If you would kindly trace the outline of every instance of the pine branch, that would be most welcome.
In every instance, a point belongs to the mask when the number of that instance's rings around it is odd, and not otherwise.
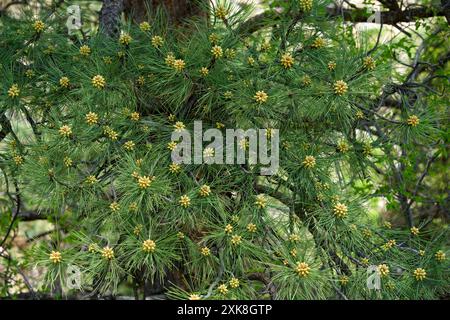
[[[447,4],[443,6],[422,6],[401,10],[393,5],[389,11],[381,11],[379,14],[380,20],[383,24],[394,25],[403,22],[413,22],[418,19],[422,19],[449,15],[450,8]],[[333,17],[342,17],[346,21],[357,23],[357,22],[372,23],[380,23],[374,20],[369,21],[369,18],[373,15],[364,9],[349,9],[336,6],[333,7],[328,7],[327,10],[328,14]]]
[[[16,217],[22,221],[27,221],[44,220],[48,219],[50,213],[43,212],[29,211],[24,211],[22,209]]]
[[[276,299],[277,293],[277,289],[276,287],[271,280],[270,277],[263,273],[259,272],[255,272],[253,273],[247,274],[247,276],[246,276],[248,280],[254,280],[262,282],[266,287],[266,289],[269,293],[271,299]]]
[[[441,6],[430,7],[420,6],[421,7],[408,8],[404,10],[397,9],[393,10],[385,11],[380,12],[380,21],[369,21],[372,15],[364,8],[359,9],[354,7],[351,9],[343,8],[339,6],[331,6],[327,8],[327,12],[330,17],[342,17],[345,21],[357,23],[359,22],[368,23],[379,23],[391,25],[396,25],[402,22],[413,22],[419,19],[429,18],[441,16],[450,16],[450,4],[448,0],[447,2]],[[282,10],[269,10],[253,17],[241,24],[236,33],[242,34],[244,36],[255,32],[261,29],[274,25],[286,16]],[[297,16],[292,16],[291,19],[296,19]]]
[[[18,5],[24,5],[28,4],[28,0],[18,0],[16,1],[12,1],[8,3],[7,4],[0,8],[0,18],[4,13],[5,15],[6,10],[8,10],[11,6]]]
[[[15,179],[14,182],[16,192],[15,207],[15,209],[12,218],[5,235],[4,235],[3,239],[0,244],[0,248],[4,245],[8,238],[11,232],[15,222],[20,212],[20,208],[22,203],[21,199],[20,192],[17,181]]]
[[[0,124],[2,128],[0,132],[0,143],[11,131],[12,133],[12,129],[11,124],[9,120],[6,116],[5,113],[2,113],[0,117]]]

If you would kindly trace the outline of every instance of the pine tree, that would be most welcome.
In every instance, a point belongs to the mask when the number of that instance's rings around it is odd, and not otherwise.
[[[289,1],[284,10],[253,16],[253,8],[222,1],[204,9],[204,16],[189,19],[189,32],[169,22],[164,10],[155,10],[144,20],[121,23],[119,32],[100,31],[68,37],[64,18],[42,9],[38,18],[28,13],[21,18],[2,17],[0,61],[3,75],[1,100],[2,130],[9,124],[20,127],[19,133],[3,137],[6,144],[1,153],[4,191],[13,194],[11,208],[18,211],[25,206],[46,216],[55,226],[51,241],[41,242],[28,252],[25,261],[45,271],[45,287],[54,293],[67,283],[68,268],[75,265],[82,271],[82,291],[113,295],[131,283],[138,298],[147,293],[145,288],[160,287],[170,299],[328,299],[332,298],[431,299],[448,292],[447,231],[427,232],[424,224],[401,229],[374,223],[369,204],[375,192],[369,182],[380,178],[376,165],[396,153],[398,144],[413,150],[420,145],[442,144],[442,109],[437,105],[428,109],[419,101],[412,107],[403,103],[398,114],[384,114],[373,106],[372,97],[389,93],[396,84],[390,84],[392,61],[385,56],[389,46],[375,45],[366,37],[354,38],[351,28],[338,19],[328,19],[326,0]],[[264,128],[269,138],[272,129],[280,129],[280,167],[276,175],[260,176],[261,165],[175,164],[171,159],[173,130],[192,131],[195,120],[203,121],[203,129]],[[381,278],[381,290],[367,289],[368,266]]]

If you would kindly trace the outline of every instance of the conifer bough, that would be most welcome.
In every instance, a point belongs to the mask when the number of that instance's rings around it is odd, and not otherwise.
[[[251,8],[224,1],[200,9],[203,19],[191,19],[183,25],[165,23],[169,18],[163,10],[132,13],[130,1],[104,0],[99,19],[99,32],[83,32],[69,39],[60,21],[47,19],[49,12],[42,6],[38,19],[24,13],[15,21],[4,20],[0,42],[3,92],[0,97],[2,191],[7,195],[8,209],[15,212],[7,226],[1,248],[11,249],[10,230],[17,228],[16,219],[47,218],[55,228],[51,241],[40,241],[25,251],[24,266],[39,266],[45,274],[43,287],[55,297],[60,289],[70,294],[90,293],[120,295],[131,286],[137,298],[142,298],[150,288],[174,299],[349,299],[372,298],[395,299],[429,299],[441,297],[449,288],[445,233],[427,232],[425,223],[405,227],[375,224],[369,213],[376,182],[386,177],[378,165],[402,147],[420,151],[422,145],[438,145],[443,123],[436,116],[442,109],[415,101],[397,106],[402,112],[384,113],[372,101],[381,94],[385,102],[392,87],[385,86],[392,78],[390,61],[385,58],[390,46],[373,44],[363,35],[356,40],[335,20],[326,15],[328,0],[289,1],[289,7],[252,16]],[[263,177],[258,165],[186,165],[171,162],[171,152],[178,144],[170,139],[172,131],[192,130],[195,120],[201,120],[205,129],[250,128],[280,129],[280,168],[275,175]],[[68,271],[75,266],[80,271],[82,287],[67,289]],[[378,290],[367,288],[367,271],[370,267],[381,280]],[[215,150],[204,145],[203,156],[213,157]],[[403,202],[403,210],[412,215],[412,202]],[[248,140],[242,140],[239,147],[248,149]],[[123,10],[128,18],[127,24],[120,20]],[[423,177],[411,194],[418,194]],[[187,11],[198,15],[198,8]]]

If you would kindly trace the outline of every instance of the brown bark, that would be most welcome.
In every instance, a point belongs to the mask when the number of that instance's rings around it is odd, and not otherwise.
[[[410,8],[403,10],[392,10],[380,12],[379,17],[380,21],[384,24],[395,25],[402,22],[414,22],[420,19],[429,18],[439,16],[448,16],[450,11],[448,3],[444,4],[446,5],[433,7],[431,6],[421,6]],[[367,13],[367,11],[363,9],[344,9],[337,7],[335,8],[329,8],[328,13],[332,16],[343,16],[344,20],[354,22],[371,22],[380,23],[377,21],[367,21],[371,17],[371,13]]]
[[[392,25],[396,25],[403,22],[413,22],[419,19],[432,18],[432,17],[445,16],[450,25],[450,0],[441,0],[441,5],[431,6],[420,6],[409,8],[402,10],[399,9],[380,12],[379,17],[378,15],[379,21],[373,18],[373,13],[369,12],[364,8],[343,8],[339,6],[331,6],[327,7],[327,12],[330,17],[341,17],[346,21],[357,23],[361,22],[380,23]],[[238,33],[247,35],[259,30],[264,27],[274,24],[283,17],[285,13],[273,10],[269,10],[250,18],[239,27]],[[391,8],[394,8],[392,1],[388,0],[384,3],[389,3]]]
[[[208,17],[205,9],[208,5],[208,0],[103,0],[103,5],[100,14],[100,31],[110,37],[117,38],[120,32],[120,20],[123,12],[125,15],[125,19],[138,23],[148,20],[150,13],[155,13],[158,7],[162,7],[167,13],[168,22],[173,25],[179,25],[186,19],[198,16]]]
[[[103,5],[101,9],[99,18],[100,28],[100,32],[110,37],[115,38],[119,36],[120,30],[120,20],[123,9],[123,0],[104,0]]]

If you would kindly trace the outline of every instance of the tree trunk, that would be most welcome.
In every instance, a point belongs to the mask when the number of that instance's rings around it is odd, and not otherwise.
[[[130,20],[134,23],[140,23],[148,20],[149,14],[155,13],[158,7],[162,7],[166,11],[169,24],[173,26],[181,25],[184,20],[190,18],[198,16],[207,18],[207,10],[205,10],[208,6],[209,0],[103,0],[103,5],[100,12],[99,22],[100,24],[100,31],[109,37],[116,38],[120,35],[121,14],[124,13],[126,20]],[[139,275],[135,276],[137,283],[134,289],[136,297],[138,297],[139,289],[143,289],[145,295],[164,291],[165,287],[169,283],[173,283],[182,288],[186,287],[183,278],[183,272],[176,270],[168,273],[162,282],[158,281],[154,283],[140,281]],[[182,27],[189,27],[185,25]]]
[[[120,24],[121,16],[123,9],[123,0],[103,0],[103,5],[100,12],[99,23],[100,32],[101,32],[110,37],[117,38],[120,32]]]
[[[135,23],[139,23],[147,20],[149,12],[155,12],[158,7],[162,7],[166,10],[169,23],[173,25],[180,25],[185,19],[197,16],[207,17],[205,8],[208,8],[208,0],[103,0],[103,5],[100,12],[99,23],[101,32],[110,37],[117,38],[120,33],[120,23],[122,12],[125,12],[125,18]]]

